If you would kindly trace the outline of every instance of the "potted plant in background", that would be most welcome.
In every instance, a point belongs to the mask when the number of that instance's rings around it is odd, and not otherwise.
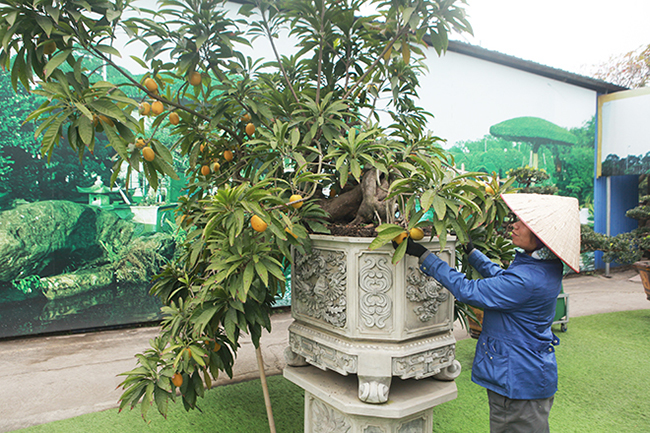
[[[179,199],[176,222],[187,234],[180,257],[162,270],[152,291],[165,303],[162,331],[145,353],[138,355],[140,366],[126,375],[121,407],[141,405],[144,416],[153,401],[163,415],[179,387],[185,408],[194,408],[206,385],[222,371],[230,375],[241,332],[249,332],[256,347],[263,328],[270,329],[270,307],[284,286],[283,268],[292,261],[291,248],[304,255],[311,249],[310,233],[376,235],[371,248],[380,248],[404,231],[419,227],[445,247],[449,230],[465,243],[468,233],[478,242],[496,246],[502,243],[490,233],[508,214],[496,183],[486,192],[481,174],[457,172],[440,139],[425,129],[430,115],[416,105],[418,77],[425,72],[421,60],[427,43],[443,54],[450,30],[471,31],[463,10],[455,1],[373,2],[377,14],[363,18],[355,15],[367,2],[299,1],[246,3],[234,17],[218,1],[161,1],[156,11],[136,8],[130,1],[71,1],[67,2],[5,3],[0,8],[3,66],[11,70],[14,87],[21,85],[47,98],[47,102],[27,119],[37,121],[44,155],[51,155],[60,144],[76,149],[82,162],[86,151],[93,151],[97,134],[105,134],[114,150],[112,182],[121,182],[120,174],[142,171],[155,189],[162,176],[179,177],[173,168],[173,158],[188,158],[187,193]],[[149,72],[137,80],[119,62],[112,42],[120,30],[147,47],[134,59]],[[90,57],[123,74],[125,83],[112,84],[84,66]],[[265,62],[247,57],[240,48],[259,43],[265,38],[273,55]],[[277,42],[282,31],[296,39],[297,53],[281,54]],[[176,141],[169,149],[156,139],[155,131],[168,127]],[[405,242],[391,256],[394,263],[404,258]],[[137,100],[127,96],[124,88],[138,89]],[[435,212],[431,220],[421,218],[430,208]]]

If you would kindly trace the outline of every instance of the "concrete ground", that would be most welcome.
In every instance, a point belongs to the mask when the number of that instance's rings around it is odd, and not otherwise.
[[[120,373],[130,370],[136,366],[134,355],[147,349],[149,340],[158,334],[158,327],[150,327],[59,336],[49,336],[0,341],[0,381],[3,385],[0,397],[0,433],[116,407],[121,392],[116,388],[121,381]],[[564,290],[569,296],[569,312],[568,333],[571,329],[570,317],[650,308],[636,270],[631,269],[613,270],[609,278],[601,274],[567,276],[564,281]],[[289,313],[283,312],[272,317],[273,331],[262,336],[262,349],[266,375],[280,374],[284,365],[283,351],[288,345],[288,327],[292,321]],[[244,339],[234,368],[234,381],[222,376],[217,385],[253,379],[259,376],[254,348],[250,340]],[[457,339],[468,338],[467,331],[457,328],[454,332]]]

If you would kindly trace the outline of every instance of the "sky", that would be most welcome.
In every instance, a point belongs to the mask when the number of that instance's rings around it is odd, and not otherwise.
[[[650,43],[650,27],[647,23],[650,12],[650,0],[466,0],[468,19],[474,30],[474,36],[455,36],[454,39],[545,65],[580,74],[587,75],[594,65],[605,62],[612,56],[623,54]]]

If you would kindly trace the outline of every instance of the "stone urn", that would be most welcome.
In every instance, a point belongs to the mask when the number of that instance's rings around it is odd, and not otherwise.
[[[460,373],[460,364],[455,359],[455,339],[452,333],[454,298],[439,282],[420,271],[417,258],[406,256],[394,266],[391,261],[394,250],[390,244],[373,251],[367,249],[374,238],[361,238],[312,235],[313,247],[310,254],[304,255],[294,251],[294,264],[292,268],[292,317],[294,321],[289,328],[289,347],[287,351],[287,363],[292,366],[311,364],[323,370],[332,370],[344,376],[358,375],[358,398],[365,403],[383,403],[387,401],[393,375],[403,379],[422,379],[431,377],[442,380],[454,380]],[[453,264],[455,260],[455,238],[450,237],[442,252],[438,242],[421,242],[448,263]]]

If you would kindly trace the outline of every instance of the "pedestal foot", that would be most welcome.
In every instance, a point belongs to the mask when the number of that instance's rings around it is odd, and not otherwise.
[[[379,404],[387,402],[392,377],[382,377],[362,376],[358,376],[359,387],[358,388],[358,396],[360,400],[369,403]]]
[[[454,360],[452,364],[444,369],[439,373],[433,376],[435,379],[440,380],[447,381],[451,381],[455,379],[460,375],[461,371],[461,365],[458,360]]]

